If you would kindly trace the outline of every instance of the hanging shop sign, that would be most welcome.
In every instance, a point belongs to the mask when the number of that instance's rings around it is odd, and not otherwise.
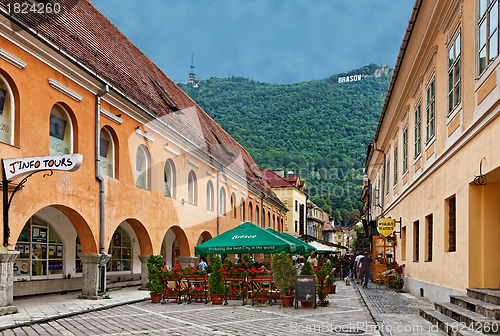
[[[377,227],[378,231],[382,236],[386,237],[393,233],[395,229],[395,220],[390,218],[382,218],[377,221]]]
[[[2,160],[6,180],[11,181],[19,177],[38,171],[56,170],[65,171],[76,171],[81,166],[83,158],[83,154],[68,154],[66,155],[60,155],[36,157],[5,159]]]

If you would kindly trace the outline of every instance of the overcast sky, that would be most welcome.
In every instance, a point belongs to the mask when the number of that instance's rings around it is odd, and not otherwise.
[[[268,83],[292,83],[328,77],[335,74],[352,70],[371,63],[394,66],[398,52],[415,0],[142,0],[89,0],[174,81],[187,81],[193,55],[197,79],[206,79],[211,77],[240,76]]]

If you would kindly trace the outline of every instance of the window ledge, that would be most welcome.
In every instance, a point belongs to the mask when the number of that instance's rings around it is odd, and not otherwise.
[[[457,115],[461,112],[462,108],[462,102],[461,102],[450,112],[452,113],[447,114],[446,119],[446,126],[448,126],[448,125],[455,117]]]
[[[435,140],[435,135],[427,142],[426,142],[425,146],[425,150],[426,150],[434,144]]]

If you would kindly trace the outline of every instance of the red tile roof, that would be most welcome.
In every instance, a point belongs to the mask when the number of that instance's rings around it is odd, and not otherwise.
[[[82,64],[93,71],[116,91],[119,91],[138,105],[166,123],[178,132],[242,176],[247,178],[248,182],[263,191],[275,201],[282,205],[266,181],[261,178],[258,167],[247,151],[226,132],[123,34],[87,0],[60,1],[63,10],[62,15],[48,15],[44,16],[30,12],[15,17],[42,36]],[[7,3],[14,3],[14,0],[0,0],[0,6],[5,9]],[[72,4],[68,8],[65,4]]]
[[[294,185],[283,178],[277,174],[273,171],[267,168],[266,168],[261,171],[261,172],[263,176],[267,181],[271,187],[294,187]]]

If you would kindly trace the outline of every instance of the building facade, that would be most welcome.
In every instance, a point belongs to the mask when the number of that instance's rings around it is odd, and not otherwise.
[[[323,240],[323,227],[325,223],[324,219],[324,215],[325,211],[312,202],[307,200],[306,207],[307,205],[306,223],[307,227],[306,234],[315,238],[319,240]]]
[[[12,274],[1,273],[2,280],[14,278],[13,296],[81,289],[86,297],[98,297],[105,290],[97,284],[104,267],[108,280],[146,279],[146,258],[152,254],[162,254],[167,265],[195,263],[194,246],[246,221],[283,230],[286,209],[264,179],[250,155],[166,76],[158,67],[86,0],[81,0],[68,9],[63,3],[60,14],[14,13],[9,1],[0,1],[0,155],[2,159],[79,153],[83,155],[83,164],[76,172],[59,172],[32,175],[14,196],[9,211],[10,237],[3,243],[15,258]],[[9,182],[9,196],[20,180]]]
[[[381,217],[401,218],[401,225],[396,224],[396,260],[405,265],[405,290],[432,300],[448,301],[448,295],[455,293],[463,294],[466,288],[500,288],[500,264],[497,257],[500,252],[500,218],[499,214],[500,184],[500,150],[497,145],[500,126],[500,106],[498,40],[498,1],[454,0],[416,0],[379,121],[373,143],[369,145],[365,171],[368,179],[364,194],[366,219],[372,222]]]
[[[305,181],[301,181],[299,177],[293,176],[284,177],[284,171],[273,171],[267,168],[262,170],[262,174],[274,192],[288,210],[286,217],[286,221],[283,230],[288,233],[296,235],[302,235],[307,234],[306,218],[307,214],[306,209],[306,204],[308,196],[305,191],[306,187]]]

